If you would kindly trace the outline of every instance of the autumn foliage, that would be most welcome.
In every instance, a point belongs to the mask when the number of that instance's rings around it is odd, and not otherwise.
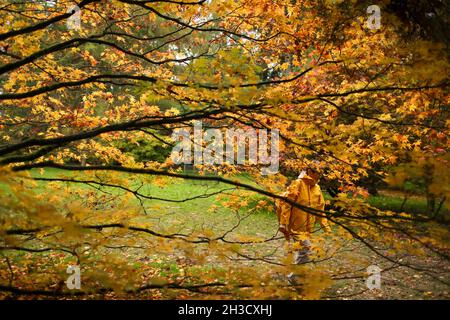
[[[114,0],[83,0],[79,2],[79,28],[67,24],[76,16],[72,1],[1,1],[0,8],[0,278],[0,296],[138,298],[230,297],[235,298],[326,298],[336,281],[348,278],[365,280],[367,266],[377,264],[385,271],[398,268],[420,272],[448,286],[448,210],[450,206],[448,78],[448,44],[419,33],[392,9],[390,1],[381,1],[381,29],[367,28],[367,3],[360,1],[258,0],[168,1]],[[170,136],[176,128],[191,127],[200,120],[205,127],[280,130],[280,172],[263,176],[259,165],[241,164],[197,165],[190,170],[174,164],[169,154],[175,143]],[[325,170],[320,184],[328,193],[326,211],[310,213],[327,219],[333,230],[329,236],[319,230],[313,233],[314,263],[291,266],[289,250],[277,230],[273,202],[281,196],[291,179],[314,160]],[[410,192],[409,185],[427,199],[427,210],[421,213],[385,210],[369,204],[369,195],[381,187]],[[273,234],[257,234],[237,228],[246,218],[267,212],[274,223]],[[188,181],[199,185],[216,182],[222,189],[199,188],[198,195],[172,197],[163,192]],[[223,207],[228,210],[222,224],[190,227],[189,214],[213,214]],[[82,289],[70,291],[65,285],[67,265],[77,265],[81,267]],[[172,211],[164,203],[176,206],[195,201],[182,221],[164,220]],[[294,288],[282,276],[293,270],[303,275],[303,288]],[[363,257],[350,254],[355,246],[368,253]],[[160,192],[145,192],[145,186],[152,186]],[[237,218],[231,225],[225,222]]]

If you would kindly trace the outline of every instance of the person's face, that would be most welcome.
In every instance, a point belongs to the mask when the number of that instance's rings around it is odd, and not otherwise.
[[[307,171],[308,176],[310,176],[313,180],[315,185],[317,183],[320,177],[320,174],[317,172],[313,170],[309,169]]]

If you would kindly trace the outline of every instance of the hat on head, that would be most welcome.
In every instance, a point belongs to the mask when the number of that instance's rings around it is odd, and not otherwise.
[[[312,160],[307,166],[307,169],[309,169],[313,171],[318,173],[322,173],[322,170],[320,162],[316,160]]]

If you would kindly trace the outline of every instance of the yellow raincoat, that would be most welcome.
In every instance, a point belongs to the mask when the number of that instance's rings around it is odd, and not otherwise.
[[[294,241],[300,241],[306,237],[312,232],[315,222],[319,222],[321,226],[326,232],[331,231],[326,219],[326,218],[317,217],[291,205],[281,200],[277,200],[276,206],[277,210],[276,211],[280,225],[286,226],[287,231],[294,239]],[[317,184],[310,186],[304,181],[313,179],[306,175],[304,177],[293,181],[286,191],[283,195],[301,205],[307,206],[315,209],[324,210],[325,203],[320,186]]]

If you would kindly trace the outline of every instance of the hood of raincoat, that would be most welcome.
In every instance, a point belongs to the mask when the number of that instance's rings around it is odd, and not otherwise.
[[[312,181],[313,179],[308,175],[307,174],[305,170],[301,171],[301,172],[298,177],[298,179],[310,180]]]

